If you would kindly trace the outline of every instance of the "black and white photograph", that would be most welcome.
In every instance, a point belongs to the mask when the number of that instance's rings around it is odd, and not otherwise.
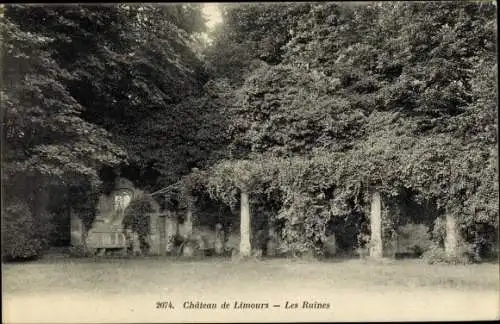
[[[2,323],[185,323],[446,321],[500,320],[497,1],[452,1],[224,2],[7,3],[0,5],[1,200]]]

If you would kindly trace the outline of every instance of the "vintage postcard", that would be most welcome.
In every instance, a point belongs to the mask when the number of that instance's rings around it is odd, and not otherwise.
[[[2,316],[3,323],[128,323],[329,322],[500,320],[498,161],[497,1],[344,2],[136,3],[76,4],[6,4],[0,6],[1,128],[2,176],[1,180]]]

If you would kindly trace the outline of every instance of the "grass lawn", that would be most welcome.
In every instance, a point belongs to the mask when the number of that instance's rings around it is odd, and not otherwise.
[[[356,320],[409,320],[490,319],[498,318],[499,264],[461,265],[431,265],[415,260],[390,261],[382,263],[360,260],[346,260],[334,262],[274,260],[235,262],[221,259],[212,259],[192,261],[150,257],[134,259],[76,259],[44,260],[22,264],[4,264],[2,273],[4,317],[4,322],[49,322],[88,321],[111,322],[219,321],[302,320],[345,321]],[[215,310],[183,309],[184,301],[221,303],[227,301],[232,305],[236,301],[276,304],[281,306],[265,310]],[[303,301],[329,303],[329,309],[302,309]],[[176,309],[155,309],[156,301],[171,301]],[[286,301],[299,304],[299,309],[284,309]],[[47,307],[58,309],[59,313],[50,313]],[[36,310],[31,313],[25,312],[29,307]]]

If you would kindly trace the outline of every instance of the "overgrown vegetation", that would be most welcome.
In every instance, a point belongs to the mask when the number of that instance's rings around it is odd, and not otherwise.
[[[224,22],[209,33],[211,45],[203,43],[200,33],[207,31],[199,4],[148,5],[144,4],[52,6],[8,5],[2,18],[2,84],[4,156],[3,182],[14,194],[4,204],[10,211],[27,193],[11,189],[19,174],[58,184],[55,190],[73,192],[65,203],[86,215],[86,224],[93,220],[93,202],[103,190],[101,173],[104,168],[120,167],[123,174],[145,191],[154,191],[175,183],[175,200],[181,204],[192,195],[202,197],[206,206],[228,205],[236,214],[243,194],[248,194],[253,228],[274,228],[278,234],[275,242],[284,253],[321,253],[331,248],[332,232],[339,252],[350,253],[368,248],[371,194],[379,191],[383,202],[383,240],[390,243],[397,234],[405,237],[407,249],[432,260],[480,260],[496,254],[498,224],[496,5],[492,3],[456,2],[391,2],[368,4],[318,3],[233,4],[221,6]],[[49,208],[38,203],[34,218],[38,221]],[[418,206],[425,212],[412,214],[410,206]]]
[[[16,201],[5,208],[4,218],[2,222],[2,254],[4,259],[9,260],[13,260],[32,259],[36,258],[45,247],[47,242],[47,238],[44,234],[39,222],[33,217],[33,213],[27,204],[21,201]]]

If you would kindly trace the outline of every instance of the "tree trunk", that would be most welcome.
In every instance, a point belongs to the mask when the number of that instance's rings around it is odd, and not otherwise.
[[[457,223],[454,215],[450,213],[446,213],[445,219],[446,233],[444,243],[446,255],[449,257],[458,257],[458,240],[459,236]]]
[[[370,257],[377,259],[381,259],[383,256],[382,226],[382,206],[380,192],[376,191],[372,194],[371,209],[371,213],[370,224],[371,228],[370,251]]]
[[[246,257],[251,255],[250,234],[250,212],[249,197],[248,192],[242,190],[241,194],[241,198],[240,231],[240,250],[239,252],[241,257]]]

